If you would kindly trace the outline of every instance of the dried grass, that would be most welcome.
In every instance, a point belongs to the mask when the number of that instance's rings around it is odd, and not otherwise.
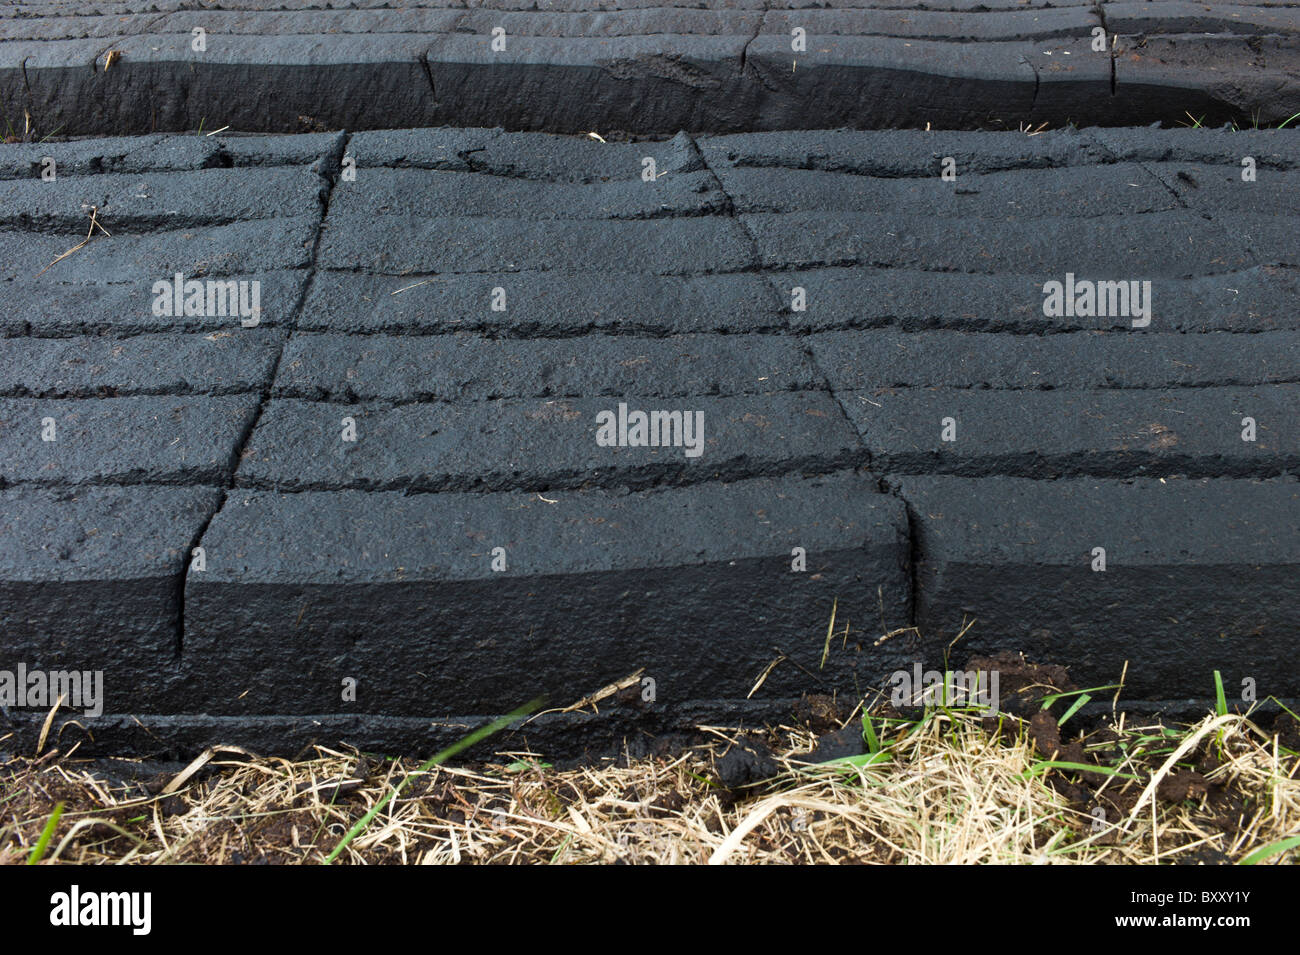
[[[564,770],[550,769],[531,753],[502,753],[496,761],[473,768],[443,766],[418,775],[341,854],[340,862],[416,864],[735,863],[1165,863],[1204,859],[1206,853],[1235,862],[1262,846],[1300,832],[1300,761],[1243,716],[1212,716],[1181,735],[1182,752],[1145,761],[1139,744],[1118,769],[1137,778],[1107,780],[1101,792],[1132,809],[1097,832],[1088,810],[1062,793],[1079,780],[1048,770],[1026,734],[1015,729],[995,733],[973,716],[939,711],[908,734],[900,728],[881,734],[888,761],[874,766],[806,765],[797,756],[814,742],[807,728],[772,729],[767,739],[784,753],[782,775],[753,792],[730,793],[714,783],[714,755],[729,743],[727,731],[711,730],[718,743],[674,755]],[[188,774],[155,781],[152,796],[115,784],[69,760],[14,758],[0,772],[0,861],[23,861],[57,801],[68,803],[46,863],[319,863],[341,842],[346,832],[416,766],[416,761],[387,761],[376,767],[358,753],[318,747],[314,757],[299,761],[214,751]],[[1213,749],[1219,755],[1205,777],[1211,792],[1174,802],[1159,795],[1176,764]],[[1149,739],[1153,728],[1117,728],[1122,741]],[[1267,863],[1300,861],[1300,848],[1267,858]]]

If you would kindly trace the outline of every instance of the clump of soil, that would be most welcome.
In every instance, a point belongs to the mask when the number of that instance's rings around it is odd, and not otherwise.
[[[1000,709],[1004,712],[1027,718],[1040,711],[1045,698],[1053,694],[1074,692],[1079,690],[1070,679],[1065,667],[1052,664],[1037,664],[1026,661],[1023,655],[1010,651],[1002,651],[991,656],[976,656],[969,659],[965,667],[967,671],[976,670],[987,672],[997,671],[999,676]]]

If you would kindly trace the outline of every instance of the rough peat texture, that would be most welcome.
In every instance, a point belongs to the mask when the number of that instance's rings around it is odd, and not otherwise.
[[[116,135],[226,127],[261,132],[475,125],[567,133],[670,135],[680,129],[703,132],[828,128],[1016,128],[1021,124],[1122,125],[1185,122],[1275,125],[1300,111],[1300,7],[1288,0],[1206,4],[1168,0],[1146,3],[1081,0],[857,0],[828,9],[813,0],[491,0],[485,3],[419,0],[394,8],[385,0],[110,0],[89,3],[39,0],[0,8],[0,119],[17,135]]]
[[[1207,699],[1214,668],[1231,688],[1252,677],[1260,695],[1300,696],[1294,667],[1300,562],[1299,133],[1123,130],[1042,133],[808,132],[689,137],[636,145],[476,128],[275,137],[162,136],[0,147],[0,667],[104,669],[107,716],[92,724],[97,744],[155,751],[225,738],[291,751],[312,738],[398,746],[457,735],[470,716],[500,713],[541,692],[560,707],[640,668],[652,680],[600,705],[619,733],[703,720],[782,715],[800,692],[864,693],[913,660],[933,668],[966,623],[965,652],[1016,649],[1069,665],[1078,686],[1112,682],[1127,659],[1131,702]],[[1139,314],[1044,314],[1045,282],[1149,281],[1150,323]],[[596,441],[600,413],[621,407],[703,421],[680,445],[606,447]],[[230,291],[223,314],[181,307],[154,287],[179,275]],[[533,741],[591,740],[585,717],[571,713],[530,727]],[[238,310],[239,282],[260,282],[255,322]],[[11,709],[6,717],[30,735],[45,713]],[[59,717],[63,746],[85,737]]]

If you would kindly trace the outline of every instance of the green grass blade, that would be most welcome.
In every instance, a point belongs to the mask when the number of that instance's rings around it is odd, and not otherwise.
[[[1300,836],[1293,836],[1276,841],[1257,849],[1242,859],[1238,864],[1243,865],[1254,865],[1264,860],[1293,848],[1300,847]]]
[[[724,788],[722,785],[692,771],[686,770],[687,775],[704,784],[711,788],[720,789]]]
[[[1091,696],[1083,692],[1058,720],[1058,726],[1062,725],[1073,715],[1088,702],[1091,700]]]
[[[1285,128],[1288,124],[1300,117],[1300,113],[1297,113],[1281,123],[1275,128],[1280,129]]]
[[[404,789],[413,776],[424,773],[485,738],[494,734],[515,720],[535,710],[541,703],[541,699],[535,699],[512,712],[489,723],[436,754],[403,779],[354,825],[324,861],[326,865],[332,863],[353,840],[364,831],[383,808]]]
[[[811,770],[826,769],[860,768],[889,762],[893,759],[888,752],[875,752],[848,757],[844,757],[817,764],[807,769]]]
[[[1220,671],[1215,670],[1214,675],[1216,698],[1216,714],[1220,716],[1226,715],[1228,710],[1225,691]]]
[[[881,748],[879,740],[875,732],[869,715],[864,712],[862,717],[863,735],[868,748],[868,752],[872,754],[878,753]]]
[[[1084,694],[1089,694],[1112,689],[1120,689],[1122,684],[1116,684],[1097,686],[1073,691],[1050,694],[1044,697],[1041,709],[1046,710],[1060,700]]]
[[[64,810],[64,802],[60,801],[56,805],[42,832],[41,836],[29,855],[26,865],[37,865],[44,856],[55,831],[59,820]]]
[[[519,773],[528,771],[534,769],[548,769],[553,768],[553,764],[542,761],[535,762],[524,760],[517,760],[504,767],[503,771],[507,773]]]
[[[1054,768],[1082,772],[1096,773],[1123,779],[1135,780],[1139,778],[1135,775],[1122,773],[1109,767],[1066,761],[1054,761],[1050,760],[1036,763],[1031,768],[1021,775],[1021,778],[1031,778]]]
[[[574,834],[570,833],[565,836],[561,844],[552,855],[549,864],[554,865],[571,843]]]
[[[1279,707],[1298,721],[1300,721],[1300,715],[1297,714],[1289,708],[1280,700],[1276,697],[1271,695],[1267,698],[1279,706]]]

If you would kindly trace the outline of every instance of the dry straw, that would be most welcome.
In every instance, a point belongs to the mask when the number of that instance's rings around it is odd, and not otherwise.
[[[771,729],[766,740],[780,752],[781,775],[753,791],[727,792],[718,783],[713,759],[732,742],[726,730],[710,730],[717,743],[677,754],[556,770],[532,753],[503,753],[483,766],[417,766],[414,761],[373,762],[357,753],[318,747],[310,758],[296,761],[219,749],[204,754],[202,765],[155,782],[151,790],[118,785],[65,757],[13,758],[0,772],[0,860],[26,861],[59,800],[67,806],[45,855],[45,863],[321,863],[336,852],[339,862],[436,864],[711,863],[1157,863],[1203,861],[1295,862],[1300,856],[1300,760],[1245,717],[1219,713],[1186,730],[1121,726],[1089,751],[1123,753],[1100,778],[1096,794],[1129,810],[1102,826],[1068,792],[1081,777],[1050,768],[1018,721],[1006,717],[999,733],[975,716],[939,709],[917,724],[873,722],[874,753],[856,760],[810,767],[798,757],[814,743],[807,728]],[[1180,766],[1214,751],[1216,765],[1203,774],[1208,792],[1174,800],[1160,795]]]

